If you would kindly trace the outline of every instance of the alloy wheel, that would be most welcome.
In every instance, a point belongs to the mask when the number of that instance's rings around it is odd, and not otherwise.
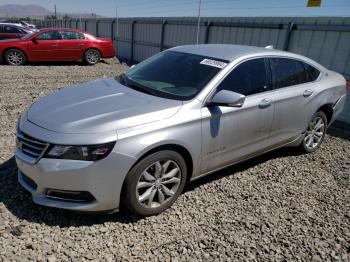
[[[138,201],[143,207],[150,208],[157,208],[163,205],[171,199],[172,199],[178,190],[181,182],[181,170],[176,162],[172,160],[164,160],[162,161],[158,161],[152,164],[147,168],[143,171],[137,183],[136,194]]]
[[[306,147],[311,150],[317,147],[322,141],[322,139],[325,133],[325,123],[322,117],[318,116],[316,116],[310,123],[306,131],[304,141]]]
[[[87,61],[91,64],[95,64],[99,61],[100,57],[100,53],[99,55],[98,51],[94,50],[90,50],[89,52],[88,50],[87,57],[86,55]]]
[[[7,60],[10,64],[15,65],[21,65],[23,63],[24,59],[23,55],[20,51],[16,50],[10,50],[7,55]]]

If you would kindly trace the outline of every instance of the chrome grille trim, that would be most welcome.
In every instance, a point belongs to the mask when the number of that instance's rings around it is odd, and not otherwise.
[[[18,149],[22,151],[22,153],[34,159],[34,164],[38,162],[45,153],[48,148],[50,144],[36,139],[28,135],[27,135],[20,131],[18,131],[17,135],[18,145]]]

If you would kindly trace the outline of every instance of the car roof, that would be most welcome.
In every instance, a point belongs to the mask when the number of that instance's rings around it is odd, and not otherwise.
[[[261,54],[261,55],[274,53],[279,54],[290,54],[290,53],[278,50],[268,48],[251,46],[242,45],[222,44],[200,44],[198,45],[186,45],[177,47],[170,49],[175,51],[194,54],[225,60],[231,61],[240,56],[250,54]]]
[[[14,26],[15,27],[26,28],[24,27],[23,26],[23,25],[15,23],[1,22],[0,21],[0,25]]]
[[[81,33],[83,32],[77,29],[67,28],[43,28],[39,30],[42,32],[45,31],[51,31],[55,30],[53,31],[66,30],[76,32],[81,32]]]

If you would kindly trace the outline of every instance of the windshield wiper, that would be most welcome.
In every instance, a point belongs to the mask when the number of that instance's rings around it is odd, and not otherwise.
[[[118,80],[121,84],[138,91],[148,94],[156,96],[156,94],[155,93],[151,91],[147,88],[131,80],[123,73],[122,75],[116,76],[116,80]]]

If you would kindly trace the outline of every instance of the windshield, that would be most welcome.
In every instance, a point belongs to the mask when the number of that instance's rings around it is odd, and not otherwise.
[[[23,40],[26,39],[27,39],[36,33],[37,32],[31,32],[33,33],[29,33],[21,37],[19,38]]]
[[[227,65],[227,61],[207,57],[198,55],[173,51],[165,51],[167,52],[162,52],[148,59],[134,67],[120,77],[120,83],[143,92],[153,95],[171,99],[182,100],[189,100],[195,97],[210,81],[221,69]]]

